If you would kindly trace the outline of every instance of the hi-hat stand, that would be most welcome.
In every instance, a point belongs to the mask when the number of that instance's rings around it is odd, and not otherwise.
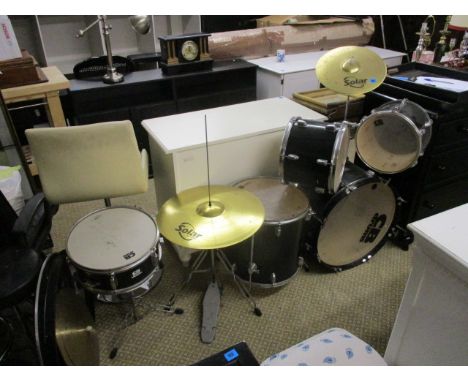
[[[220,285],[217,277],[216,264],[216,259],[222,264],[228,274],[232,274],[233,280],[243,297],[249,301],[253,308],[253,313],[258,316],[262,316],[262,312],[258,307],[250,292],[242,282],[240,281],[235,273],[235,266],[229,261],[224,252],[220,249],[211,249],[207,250],[202,250],[194,261],[187,276],[178,292],[171,296],[168,306],[174,306],[177,296],[191,281],[193,274],[211,272],[212,279],[205,293],[203,304],[203,316],[201,328],[201,340],[205,343],[210,343],[214,341],[220,304],[221,296]],[[211,267],[207,269],[199,269],[207,256],[210,256]]]

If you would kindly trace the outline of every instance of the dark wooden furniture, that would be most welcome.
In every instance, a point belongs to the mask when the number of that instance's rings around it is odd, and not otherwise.
[[[417,103],[426,109],[433,120],[432,135],[431,141],[416,166],[404,172],[389,177],[390,181],[403,201],[397,217],[394,234],[396,242],[404,247],[412,240],[409,232],[406,228],[407,224],[455,207],[463,204],[468,203],[468,91],[458,93],[433,87],[425,86],[391,77],[387,77],[384,83],[373,92],[366,95],[365,106],[365,114],[369,113],[371,109],[391,100],[406,98]],[[415,76],[420,75],[450,78],[468,81],[468,73],[448,69],[429,65],[410,63],[399,67],[399,72],[396,76]]]
[[[62,98],[70,124],[79,125],[107,121],[128,119],[132,121],[140,149],[149,147],[147,134],[141,125],[141,120],[157,117],[256,100],[256,66],[241,60],[231,60],[227,61],[215,61],[212,70],[200,71],[185,74],[166,76],[158,69],[133,72],[126,75],[123,83],[108,85],[101,81],[71,80],[69,91]]]

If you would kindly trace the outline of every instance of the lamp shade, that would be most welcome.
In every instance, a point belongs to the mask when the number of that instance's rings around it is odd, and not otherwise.
[[[463,31],[468,28],[468,15],[452,15],[451,18],[449,25],[449,29]]]
[[[150,31],[151,25],[150,17],[146,15],[135,15],[128,18],[132,27],[137,33],[144,35],[148,33]]]

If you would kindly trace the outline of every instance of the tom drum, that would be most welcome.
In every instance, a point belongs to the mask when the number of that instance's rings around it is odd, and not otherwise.
[[[244,180],[234,185],[251,192],[261,200],[265,208],[265,219],[263,225],[252,238],[236,245],[229,247],[224,250],[229,259],[236,267],[236,275],[241,279],[255,286],[267,288],[285,285],[297,272],[300,267],[302,259],[298,257],[303,222],[310,210],[307,196],[299,189],[291,185],[284,185],[279,178],[259,177]]]

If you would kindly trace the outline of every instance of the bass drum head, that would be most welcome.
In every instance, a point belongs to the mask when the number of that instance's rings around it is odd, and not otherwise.
[[[337,192],[341,183],[349,151],[350,137],[347,125],[343,125],[339,130],[336,136],[334,147],[334,151],[332,161],[331,172],[329,180],[330,182],[329,186],[329,190],[333,193]]]
[[[109,207],[93,212],[77,222],[70,232],[67,243],[67,254],[71,261],[80,268],[99,271],[109,271],[122,269],[129,265],[135,263],[149,253],[159,239],[159,233],[153,219],[146,213],[135,208],[125,207]]]
[[[392,174],[401,172],[413,166],[417,161],[422,151],[421,138],[417,128],[413,122],[407,117],[401,113],[390,111],[378,111],[364,118],[361,122],[356,133],[356,146],[357,152],[362,161],[373,170],[383,173]]]
[[[246,179],[235,184],[236,187],[249,191],[259,198],[263,204],[265,209],[265,222],[285,222],[295,220],[301,218],[307,213],[309,206],[308,198],[301,190],[291,185],[283,184],[279,178],[262,177]]]
[[[326,216],[318,237],[317,246],[317,254],[319,261],[337,270],[348,268],[370,259],[383,243],[392,222],[396,208],[396,201],[392,189],[384,183],[377,180],[366,181],[348,194],[344,188],[334,197],[338,201],[331,201],[331,208]]]

